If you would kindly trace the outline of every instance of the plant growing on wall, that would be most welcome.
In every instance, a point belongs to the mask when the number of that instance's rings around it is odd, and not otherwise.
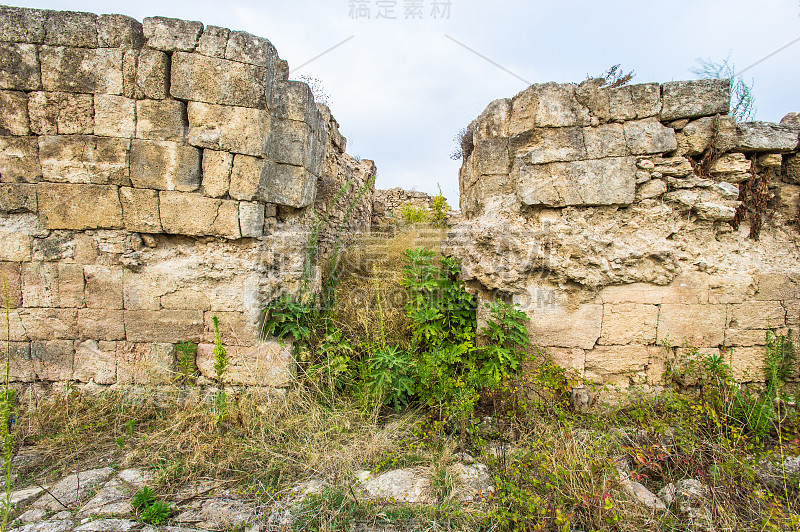
[[[755,116],[757,110],[753,93],[754,81],[746,82],[741,76],[736,73],[735,65],[730,63],[730,55],[720,63],[711,59],[696,58],[697,66],[690,71],[702,78],[723,79],[731,79],[731,97],[729,114],[734,117],[737,122],[752,120]]]

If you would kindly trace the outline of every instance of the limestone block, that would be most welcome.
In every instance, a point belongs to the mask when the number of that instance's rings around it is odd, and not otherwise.
[[[709,170],[711,175],[716,176],[730,174],[745,174],[751,171],[752,167],[751,161],[747,159],[743,153],[729,153],[721,156],[713,162]]]
[[[587,108],[592,118],[596,121],[605,122],[611,119],[610,108],[610,98],[609,91],[603,87],[604,80],[598,78],[593,79],[588,79],[578,85],[575,89],[576,98],[581,104]]]
[[[31,260],[32,236],[24,234],[14,231],[0,231],[0,261],[22,262]]]
[[[781,119],[781,123],[800,125],[800,113],[796,112],[790,112]],[[33,42],[32,40],[28,42]]]
[[[304,167],[282,164],[264,164],[266,176],[266,185],[260,201],[298,208],[303,208],[311,205],[314,201],[316,193],[316,179]]]
[[[116,354],[117,370],[117,382],[121,384],[147,384],[154,385],[171,383],[174,375],[175,361],[175,351],[173,343],[142,343],[118,342]]]
[[[653,199],[659,197],[667,192],[667,185],[663,180],[657,179],[653,179],[646,182],[638,188],[636,196],[637,200]]]
[[[299,81],[282,81],[275,84],[271,106],[272,115],[276,118],[310,123],[311,117],[314,113],[315,107],[313,94],[310,88],[306,83]]]
[[[244,314],[240,312],[229,312],[211,311],[204,314],[204,331],[203,342],[213,344],[215,339],[215,332],[212,319],[215,315],[219,320],[219,328],[223,344],[228,345],[250,346],[257,345],[261,342],[258,334],[259,328],[257,323],[249,323]]]
[[[657,305],[646,305],[634,303],[626,303],[617,305],[604,305],[601,337],[598,341],[598,345],[626,345],[630,344],[641,345],[653,344],[656,340],[659,311]]]
[[[123,271],[121,266],[87,265],[84,268],[86,305],[88,308],[103,309],[123,309]]]
[[[783,159],[781,154],[773,153],[769,153],[758,156],[757,161],[758,166],[764,168],[780,168],[783,163]]]
[[[787,156],[783,156],[783,160],[784,176],[785,180],[791,183],[800,184],[800,156],[795,154]]]
[[[206,26],[202,34],[199,39],[195,52],[207,56],[221,58],[225,58],[225,55],[228,39],[231,33],[229,29],[216,26]]]
[[[74,359],[72,379],[81,382],[93,381],[97,384],[108,385],[116,383],[116,357],[117,343],[112,341],[96,341],[92,339],[77,343]]]
[[[116,186],[49,183],[38,183],[37,192],[41,220],[47,229],[69,229],[78,230],[122,227],[122,211]]]
[[[241,236],[244,238],[257,238],[263,236],[265,219],[264,214],[264,205],[259,203],[255,203],[243,201],[239,203],[239,219]]]
[[[612,123],[583,129],[583,140],[587,157],[593,159],[616,156],[624,156],[628,154],[623,125],[615,123]]]
[[[731,329],[759,329],[780,328],[784,326],[786,322],[786,311],[782,304],[778,301],[748,301],[738,304],[733,304],[729,306],[727,327]]]
[[[22,305],[21,264],[12,262],[0,262],[0,304],[3,308],[7,305],[11,308],[16,308]]]
[[[170,91],[173,97],[180,99],[235,106],[259,108],[264,109],[267,103],[264,84],[267,79],[267,72],[265,68],[201,55],[177,52],[172,55]]]
[[[694,170],[690,160],[684,157],[678,156],[674,157],[666,157],[650,159],[654,166],[652,171],[666,177],[670,177],[683,178],[692,175]]]
[[[509,125],[512,103],[510,99],[499,99],[490,103],[483,112],[471,125],[473,132],[474,140],[496,137],[509,137]]]
[[[125,340],[125,333],[123,311],[100,308],[84,308],[78,310],[77,318],[78,332],[79,338],[88,339],[112,341]]]
[[[306,123],[290,120],[272,120],[270,126],[270,130],[266,152],[267,157],[278,163],[308,167],[307,163],[311,147],[312,130]]]
[[[26,137],[0,136],[0,180],[4,183],[35,183],[41,180],[42,172],[39,160],[38,147],[38,138],[34,136]]]
[[[42,86],[40,71],[39,58],[36,46],[32,44],[16,43],[0,43],[0,89],[6,89],[26,91],[39,90]]]
[[[203,332],[203,312],[199,310],[162,310],[158,311],[136,310],[126,310],[124,314],[126,336],[129,342],[152,342],[175,343],[185,341],[200,342]]]
[[[274,73],[277,66],[278,54],[274,46],[267,39],[253,35],[249,33],[241,31],[231,31],[230,33],[225,52],[225,58],[234,61],[266,67]]]
[[[9,335],[7,336],[5,327],[0,327],[0,341],[4,342],[8,339],[12,342],[30,342],[22,320],[22,314],[26,313],[27,309],[20,309],[18,310],[11,310],[9,314],[9,322],[8,326],[9,330]]]
[[[189,142],[196,146],[255,156],[262,156],[264,149],[265,139],[269,133],[269,116],[266,111],[257,109],[216,105],[196,102],[189,102],[188,107],[189,131]]]
[[[172,141],[184,142],[187,140],[188,124],[186,120],[186,105],[182,102],[174,100],[138,100],[136,104],[136,137],[140,139]]]
[[[209,296],[202,290],[198,288],[182,288],[161,296],[160,301],[161,306],[165,309],[186,310],[209,310],[211,307]]]
[[[800,216],[800,186],[796,185],[782,183],[776,190],[776,210],[781,213],[788,224],[790,224]]]
[[[662,286],[645,283],[637,283],[604,287],[600,293],[600,298],[604,304],[635,303],[663,305],[661,304],[703,305],[709,302],[709,279],[707,275],[695,273],[690,273],[677,276],[670,285]]]
[[[763,152],[784,153],[796,151],[800,143],[800,125],[788,124],[778,124],[766,122],[747,122],[737,124],[737,131],[739,136],[736,150],[744,152]]]
[[[64,263],[58,264],[58,306],[64,308],[80,308],[84,306],[84,277],[83,268],[80,264]]]
[[[56,91],[86,93],[103,93],[121,95],[123,90],[123,49],[107,48],[94,49],[42,46],[39,52],[42,71],[42,87],[47,91]]]
[[[582,128],[572,127],[535,130],[517,135],[510,140],[509,145],[510,152],[523,159],[528,164],[539,164],[560,161],[569,161],[582,160],[587,158]],[[475,151],[479,167],[483,166],[481,158],[488,157],[491,164],[483,174],[499,174],[508,172],[508,163],[503,158],[504,139],[486,139],[477,141]],[[505,165],[499,164],[505,162]]]
[[[549,347],[545,350],[554,363],[563,368],[569,370],[571,369],[577,371],[578,375],[582,377],[584,373],[585,365],[585,350],[574,348],[571,349],[567,348]]]
[[[526,205],[544,205],[554,207],[561,207],[573,205],[629,205],[635,200],[636,174],[635,160],[630,157],[611,157],[605,159],[534,165],[521,164],[518,158],[515,162],[512,177],[516,174],[518,198]]]
[[[44,44],[62,46],[93,48],[97,47],[97,16],[91,13],[64,11],[49,11],[45,26],[45,35]]]
[[[203,151],[202,164],[202,176],[201,193],[206,196],[214,198],[221,198],[228,194],[234,155],[228,152],[209,150],[207,149]]]
[[[750,274],[742,273],[737,273],[711,277],[709,279],[709,303],[714,304],[738,303],[753,298],[757,285],[754,279]]]
[[[135,187],[162,190],[173,190],[189,192],[198,189],[200,184],[200,153],[198,149],[190,146],[186,146],[176,142],[143,140],[134,139],[131,144],[131,157],[130,161],[131,181]]]
[[[288,80],[289,74],[289,65],[287,61],[283,60],[278,60],[277,71],[275,79],[277,80],[284,81]]]
[[[755,277],[758,289],[753,298],[754,300],[770,301],[790,300],[798,297],[798,290],[797,279],[785,273],[771,273],[759,273]]]
[[[532,85],[527,89],[516,95],[512,101],[512,108],[509,123],[509,132],[512,136],[537,127],[553,127],[586,126],[590,125],[590,118],[588,110],[576,100],[575,86],[553,83]]]
[[[72,341],[77,335],[77,309],[41,308],[26,308],[20,312],[20,319],[29,339],[36,341],[43,341],[57,339],[66,339]]]
[[[757,347],[735,347],[730,350],[730,359],[732,359],[732,367],[734,379],[738,382],[765,382],[765,374],[764,347],[759,346]],[[729,360],[728,355],[724,359]]]
[[[725,345],[732,347],[746,347],[761,346],[765,345],[768,331],[766,330],[748,329],[728,329],[725,333]]]
[[[609,94],[610,104],[610,116],[620,120],[626,120],[641,119],[657,115],[661,112],[660,85],[656,83],[628,85],[607,90]]]
[[[73,365],[75,349],[72,340],[53,340],[51,341],[36,341],[31,344],[31,356],[34,371],[38,380],[51,381],[67,381],[72,379],[73,371]]]
[[[735,202],[726,203],[709,201],[698,201],[692,205],[692,211],[696,214],[699,219],[704,220],[728,222],[733,220],[739,203]]]
[[[75,245],[71,233],[62,231],[52,231],[47,237],[41,238],[37,238],[33,241],[32,260],[38,262],[70,260],[74,258],[74,251]]]
[[[730,103],[730,79],[702,79],[701,80],[668,82],[662,85],[662,96],[663,106],[660,116],[661,120],[667,121],[683,118],[693,118],[718,114],[727,115]]]
[[[39,137],[39,154],[44,181],[79,184],[114,185],[129,185],[129,164],[130,140],[121,138],[101,137],[90,135],[56,135]]]
[[[291,353],[291,345],[281,346],[278,341],[264,342],[257,346],[245,347],[230,345],[225,345],[230,361],[230,365],[225,377],[227,383],[237,385],[284,387],[292,383],[294,379],[293,369],[294,363]],[[211,379],[215,378],[213,350],[214,344],[203,344],[198,345],[197,356],[197,365],[202,375]]]
[[[266,174],[265,176],[264,167],[266,162],[264,159],[237,154],[233,161],[232,171],[230,177],[229,194],[234,199],[248,201],[252,201],[262,197],[265,186]]]
[[[197,45],[198,41],[203,30],[203,23],[163,17],[148,17],[143,20],[143,32],[147,47],[168,52],[179,51],[193,51]]]
[[[115,48],[129,48],[138,49],[142,47],[144,43],[143,28],[142,24],[138,21],[128,16],[116,14],[108,14],[106,15],[100,15],[97,19],[98,44],[100,47]]]
[[[18,213],[27,212],[34,213],[38,212],[35,184],[28,184],[4,183],[0,185],[0,213]]]
[[[158,192],[150,189],[139,189],[122,187],[119,191],[123,214],[124,226],[128,231],[144,233],[161,233],[162,229],[160,221],[160,216]]]
[[[94,98],[94,134],[100,136],[126,138],[134,138],[136,131],[136,100],[121,96],[97,94]]]
[[[54,263],[23,263],[21,271],[22,285],[22,293],[23,305],[26,307],[59,307],[58,277],[58,265]]]
[[[660,312],[658,326],[657,342],[662,343],[667,340],[673,345],[684,345],[688,347],[716,347],[724,344],[724,334],[726,327],[726,309],[724,305],[670,304],[662,304]]]
[[[677,143],[674,130],[663,125],[655,118],[648,118],[648,119],[637,121],[625,122],[623,126],[627,145],[631,154],[637,155],[661,153],[673,151],[677,149]]]
[[[166,233],[199,236],[209,235],[232,239],[237,239],[241,237],[238,218],[238,205],[236,201],[207,198],[198,194],[192,194],[177,192],[160,192],[160,214],[162,227]],[[188,218],[185,213],[193,213]]]
[[[601,334],[603,311],[603,305],[585,304],[574,309],[560,305],[532,311],[527,314],[531,320],[527,326],[530,337],[535,344],[546,347],[554,347],[592,349],[595,345]]]
[[[36,379],[36,375],[31,357],[31,344],[28,342],[10,342],[10,366],[9,371],[10,381],[23,382],[31,382]],[[5,339],[3,338],[3,342],[5,346]],[[0,335],[4,336],[4,333],[0,333]]]
[[[169,66],[169,56],[163,52],[157,50],[147,49],[142,49],[137,55],[135,71],[135,81],[134,94],[137,98],[164,99],[169,96],[169,81],[170,77]]]
[[[19,91],[6,91],[4,90],[0,92],[0,135],[27,136],[30,132],[28,114],[28,103],[26,93]]]
[[[600,384],[610,384],[625,387],[632,385],[647,383],[647,367],[651,357],[662,348],[639,345],[630,345],[616,346],[602,346],[586,351],[585,370],[585,378]]]
[[[714,132],[714,117],[704,117],[697,120],[692,121],[683,128],[678,136],[680,154],[694,156],[702,154],[710,147]],[[719,152],[725,152],[735,148],[738,141],[735,118],[727,116],[719,116],[717,124],[717,134],[715,142],[715,146]]]
[[[0,41],[5,42],[42,43],[45,37],[45,23],[48,11],[7,6],[0,6]]]

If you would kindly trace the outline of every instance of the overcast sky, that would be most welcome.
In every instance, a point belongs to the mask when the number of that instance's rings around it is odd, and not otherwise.
[[[352,36],[350,40],[291,74],[292,79],[305,74],[321,79],[343,134],[348,138],[348,153],[377,161],[379,189],[397,186],[434,193],[438,181],[452,204],[457,205],[459,163],[448,158],[454,147],[453,136],[495,99],[512,96],[532,82],[579,82],[616,64],[636,72],[635,83],[696,78],[692,71],[698,57],[720,61],[729,56],[740,71],[800,37],[800,2],[796,0],[665,0],[657,2],[625,0],[567,1],[481,0],[167,0],[116,1],[112,0],[11,1],[18,6],[126,14],[138,19],[158,15],[181,18],[249,32],[270,39],[293,69]],[[754,84],[758,120],[778,121],[789,111],[800,111],[800,41],[749,69],[743,76]],[[508,72],[470,51],[465,46],[513,73]]]

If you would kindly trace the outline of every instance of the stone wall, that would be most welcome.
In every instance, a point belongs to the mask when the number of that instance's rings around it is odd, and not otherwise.
[[[373,212],[373,216],[375,224],[388,223],[401,217],[401,208],[408,205],[431,212],[433,198],[428,194],[422,192],[405,190],[399,187],[390,189],[376,190],[374,195]]]
[[[701,354],[720,354],[731,363],[738,381],[763,381],[763,352],[768,328],[784,334],[790,326],[797,332],[800,309],[800,259],[798,231],[799,166],[797,153],[800,133],[797,115],[788,115],[782,124],[757,122],[737,124],[729,115],[729,81],[705,80],[604,88],[600,79],[578,85],[549,83],[532,86],[512,98],[494,101],[469,127],[475,148],[465,156],[460,173],[461,205],[466,220],[451,233],[445,252],[462,257],[468,285],[484,299],[500,297],[516,300],[531,318],[529,329],[533,343],[548,348],[556,361],[599,383],[648,389],[661,386],[666,362],[686,347],[699,348]],[[762,231],[750,231],[755,216],[763,219]]]
[[[296,292],[302,284],[309,232],[320,225],[314,209],[332,214],[322,222],[341,225],[343,208],[355,197],[353,190],[375,177],[372,161],[357,162],[345,153],[345,143],[328,108],[316,104],[307,84],[286,80],[288,67],[268,40],[245,33],[189,21],[156,17],[140,22],[125,16],[0,7],[0,275],[9,307],[14,380],[22,381],[74,381],[102,384],[161,384],[170,382],[175,368],[175,342],[198,342],[198,365],[204,377],[213,377],[211,316],[218,316],[231,360],[229,379],[233,384],[283,386],[291,379],[291,349],[259,338],[260,313],[265,304],[282,293]],[[347,227],[363,228],[371,214],[371,190]],[[335,199],[325,192],[352,177],[356,185]]]

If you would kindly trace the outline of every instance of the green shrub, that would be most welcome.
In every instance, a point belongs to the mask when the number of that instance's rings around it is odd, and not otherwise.
[[[433,196],[432,200],[430,218],[433,223],[437,225],[444,225],[445,221],[446,221],[449,209],[446,199],[443,195],[440,184],[437,184],[439,192],[436,196]]]
[[[400,217],[401,221],[407,224],[422,223],[430,222],[430,214],[423,208],[413,206],[410,202],[400,207]]]
[[[177,371],[175,377],[175,381],[180,384],[194,384],[197,376],[198,369],[196,364],[197,348],[197,343],[188,342],[181,342],[176,345]]]

